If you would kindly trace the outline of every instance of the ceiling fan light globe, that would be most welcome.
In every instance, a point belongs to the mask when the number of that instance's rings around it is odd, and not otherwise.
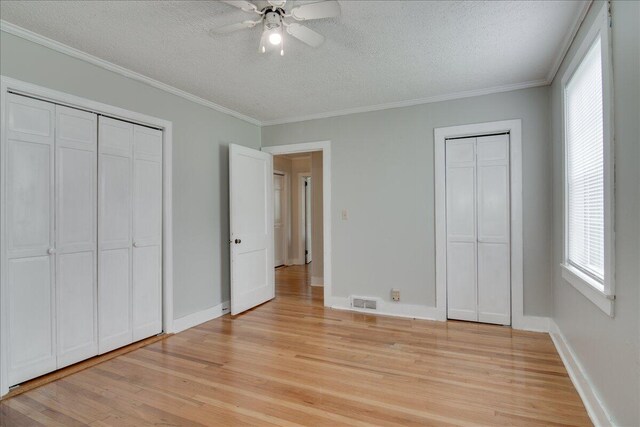
[[[275,32],[269,35],[269,42],[273,45],[278,45],[281,43],[282,39],[282,38],[281,34]]]

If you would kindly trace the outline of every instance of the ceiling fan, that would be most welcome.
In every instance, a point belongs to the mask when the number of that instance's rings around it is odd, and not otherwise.
[[[261,15],[254,20],[246,20],[242,22],[221,27],[211,30],[212,35],[225,34],[247,28],[253,28],[262,23],[263,31],[258,50],[263,53],[273,48],[280,47],[280,56],[284,55],[284,35],[285,29],[288,34],[313,47],[319,47],[324,41],[324,36],[294,21],[303,21],[340,16],[340,4],[334,0],[330,0],[304,4],[294,7],[288,11],[285,8],[286,0],[269,0],[264,7],[260,8],[253,2],[231,0],[223,2],[247,12]]]

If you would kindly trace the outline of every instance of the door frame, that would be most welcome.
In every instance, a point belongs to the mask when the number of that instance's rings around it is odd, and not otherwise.
[[[172,219],[172,122],[58,91],[0,75],[0,120],[2,132],[0,136],[0,202],[0,261],[0,330],[0,396],[4,396],[9,390],[7,365],[8,345],[8,326],[7,311],[3,304],[7,301],[6,268],[4,264],[6,253],[4,233],[6,229],[4,222],[6,205],[4,201],[5,191],[6,128],[5,118],[7,95],[10,92],[31,97],[61,105],[107,116],[162,130],[163,134],[163,201],[162,248],[163,252],[162,285],[163,289],[162,316],[163,332],[168,333],[174,332],[173,323],[173,258]]]
[[[331,213],[331,141],[325,140],[326,141],[307,142],[265,147],[260,148],[263,151],[275,155],[302,153],[317,151],[321,151],[323,155],[323,244],[324,264],[323,268],[324,280],[324,300],[323,305],[329,308],[332,304],[332,269],[331,252],[332,254],[331,227],[332,222]]]
[[[283,176],[283,192],[282,197],[284,198],[284,202],[285,208],[283,212],[283,219],[282,223],[285,230],[284,234],[283,251],[284,261],[283,265],[285,266],[289,264],[289,250],[288,246],[290,231],[290,192],[289,173],[285,171],[273,169],[273,175],[278,175]],[[274,258],[275,256],[275,250],[274,252]]]
[[[440,320],[447,320],[447,253],[446,220],[446,180],[445,143],[447,138],[472,137],[506,132],[510,133],[510,196],[511,246],[510,250],[511,268],[511,326],[516,329],[538,329],[536,325],[525,324],[524,313],[523,286],[523,235],[522,182],[522,129],[521,119],[509,120],[445,127],[434,129],[435,171],[435,226],[436,248],[436,309]],[[545,329],[543,324],[539,329]]]

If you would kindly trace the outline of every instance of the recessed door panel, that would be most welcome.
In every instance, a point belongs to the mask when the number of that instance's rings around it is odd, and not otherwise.
[[[84,251],[75,253],[59,254],[57,265],[57,294],[58,368],[63,367],[76,362],[96,355],[98,351],[97,342],[97,321],[96,317],[97,293],[95,265],[95,251]]]
[[[136,341],[162,332],[162,313],[161,262],[160,245],[143,247],[137,247],[133,249],[133,310],[132,314],[133,318],[133,340]]]
[[[51,257],[46,255],[38,257],[31,257],[9,260],[8,267],[8,316],[9,344],[8,372],[9,384],[14,385],[56,369],[56,362],[54,301],[52,277]]]
[[[468,241],[475,240],[476,234],[475,193],[475,167],[471,166],[467,167],[453,167],[448,169],[447,174],[447,235],[450,240],[457,240]]]
[[[473,321],[477,321],[477,293],[476,270],[476,242],[449,242],[447,252],[447,286],[448,318],[453,319]]]
[[[53,177],[53,144],[48,144],[29,142],[18,140],[8,140],[7,171],[7,223],[11,226],[7,227],[7,250],[10,257],[18,256],[43,255],[52,244],[52,239]]]
[[[148,245],[150,244],[159,245],[162,234],[162,166],[160,163],[146,160],[135,160],[135,166],[134,215],[134,242],[140,245]]]
[[[100,248],[119,248],[129,246],[131,242],[132,212],[132,179],[131,174],[132,162],[130,158],[105,154],[101,154],[100,171]]]
[[[508,165],[484,165],[478,164],[478,233],[480,241],[484,241],[505,242],[509,240],[509,176]]]
[[[129,248],[122,248],[102,251],[99,275],[99,354],[104,353],[132,342],[131,301],[131,261]]]
[[[494,323],[508,325],[510,324],[510,306],[511,302],[510,281],[510,253],[508,245],[500,243],[478,243],[478,303],[479,321],[489,323]]]
[[[57,146],[57,192],[56,196],[57,208],[57,219],[58,233],[57,245],[71,246],[75,245],[96,244],[96,206],[97,156],[96,151],[89,151]]]

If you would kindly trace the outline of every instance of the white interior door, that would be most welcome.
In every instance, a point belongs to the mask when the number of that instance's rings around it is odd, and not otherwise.
[[[447,223],[447,308],[448,318],[453,319],[472,321],[477,321],[477,287],[476,278],[477,244],[475,194],[476,180],[475,148],[476,138],[464,138],[466,139],[447,140],[446,145],[446,193]]]
[[[132,241],[132,182],[133,134],[134,124],[105,117],[99,117],[99,178],[98,201],[99,208],[98,259],[99,280],[98,284],[99,342],[99,352],[104,353],[132,342],[132,289],[131,285]]]
[[[509,134],[477,137],[477,217],[478,239],[478,320],[482,322],[509,325],[511,321],[510,238],[510,196],[509,149]]]
[[[7,301],[2,303],[8,325],[8,383],[13,385],[56,369],[55,291],[54,274],[54,118],[54,104],[8,93],[6,117],[6,173],[5,177],[6,201],[6,259]]]
[[[270,154],[240,146],[231,143],[229,161],[230,203],[231,313],[235,315],[271,299],[275,296],[274,246],[273,231],[273,162]]]
[[[285,193],[285,182],[284,175],[276,173],[274,173],[273,178],[274,210],[274,265],[277,267],[285,264],[285,239],[286,235],[285,228]]]
[[[311,177],[304,177],[305,187],[304,186],[305,193],[305,259],[305,263],[309,263],[312,262],[312,206],[311,197],[312,181]]]
[[[56,257],[57,367],[60,368],[96,355],[98,351],[97,312],[97,134],[97,114],[56,105],[56,135],[55,139],[56,155]]]
[[[133,235],[132,314],[133,342],[160,333],[162,329],[162,164],[162,131],[134,125],[133,146],[134,164],[133,173],[134,180],[133,193]]]

